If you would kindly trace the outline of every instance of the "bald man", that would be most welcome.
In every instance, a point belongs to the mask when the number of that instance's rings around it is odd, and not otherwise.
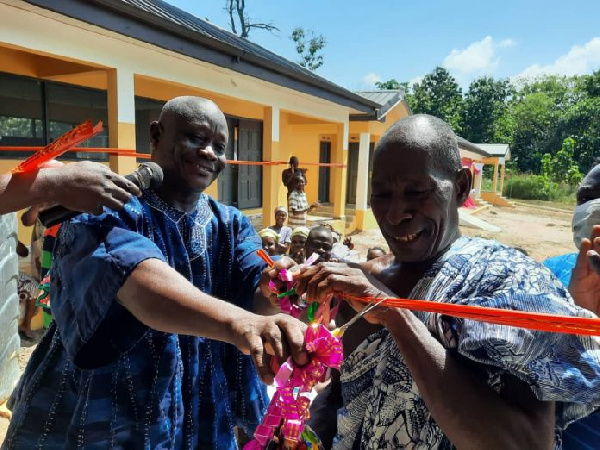
[[[346,449],[413,448],[534,449],[560,448],[560,433],[570,421],[593,410],[600,402],[600,349],[594,340],[571,335],[531,331],[431,313],[413,312],[404,309],[379,307],[366,316],[370,323],[359,322],[344,334],[345,359],[339,376],[326,393],[331,400],[316,401],[310,423],[318,433],[333,435],[326,423],[335,428],[334,413],[339,408],[334,448]],[[448,124],[429,115],[414,115],[396,122],[383,136],[374,155],[371,207],[392,254],[364,264],[362,269],[333,263],[314,266],[301,273],[297,293],[306,294],[308,300],[326,301],[332,294],[368,297],[395,297],[588,317],[593,315],[575,306],[564,289],[546,269],[516,250],[490,240],[461,237],[458,222],[458,208],[465,201],[472,185],[470,170],[462,168],[456,138]],[[338,322],[343,324],[354,312],[346,310]]]
[[[307,363],[303,348],[304,324],[285,315],[264,317],[252,313],[254,296],[260,296],[259,281],[265,265],[256,254],[262,243],[248,219],[235,208],[222,205],[203,193],[224,168],[228,133],[225,117],[214,102],[195,97],[178,97],[166,103],[158,121],[151,123],[152,159],[162,167],[164,178],[161,188],[145,190],[141,199],[132,198],[122,211],[109,210],[96,217],[85,215],[62,226],[57,242],[51,292],[55,321],[33,355],[10,403],[14,415],[4,444],[8,448],[118,447],[123,448],[237,448],[235,428],[242,428],[251,436],[269,401],[262,381],[273,382],[267,351],[282,362],[290,353],[299,363]]]

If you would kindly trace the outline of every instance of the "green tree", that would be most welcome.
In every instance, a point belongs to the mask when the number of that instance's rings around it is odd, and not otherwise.
[[[503,115],[507,107],[507,102],[512,93],[512,86],[508,80],[495,80],[490,77],[481,77],[471,83],[464,99],[463,109],[462,132],[464,137],[471,142],[478,142],[487,143],[496,142],[496,137],[501,134],[499,120]]]
[[[384,90],[397,90],[401,88],[405,88],[408,86],[408,82],[402,83],[393,78],[391,79],[386,81],[380,82],[375,82],[375,85],[377,89]]]
[[[301,57],[299,63],[301,66],[313,71],[317,69],[323,65],[323,55],[322,51],[326,44],[326,40],[322,34],[317,35],[311,30],[306,31],[300,27],[293,30],[291,37],[295,44],[296,50]]]
[[[462,112],[463,106],[462,91],[455,79],[447,70],[441,67],[436,67],[432,73],[425,75],[421,82],[414,83],[412,87],[412,103],[410,106],[414,113],[424,113],[433,115],[442,119],[449,123],[456,133],[461,133]]]
[[[246,10],[245,0],[225,0],[225,10],[228,14],[230,19],[230,27],[232,32],[240,37],[247,38],[253,29],[261,29],[269,31],[280,31],[273,23],[266,23],[254,22],[249,16]]]

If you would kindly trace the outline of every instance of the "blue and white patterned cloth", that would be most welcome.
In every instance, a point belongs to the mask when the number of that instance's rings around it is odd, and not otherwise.
[[[507,375],[515,377],[528,385],[537,398],[544,401],[556,401],[556,448],[561,447],[560,432],[568,423],[591,412],[600,402],[600,344],[596,338],[533,331],[429,313],[415,313],[442,345],[481,367],[480,374],[492,389],[499,391]],[[437,449],[452,448],[452,444],[434,421],[391,335],[384,329],[367,338],[344,362],[341,371],[342,390],[344,405],[338,416],[338,433],[333,448],[346,449],[416,448]],[[414,288],[410,298],[450,303],[474,305],[584,317],[596,317],[591,313],[576,307],[562,285],[549,271],[521,253],[493,241],[476,238],[460,238],[430,269]]]
[[[237,449],[234,426],[242,427],[251,435],[264,414],[268,398],[250,357],[244,356],[233,346],[212,340],[155,331],[143,325],[115,300],[117,292],[133,269],[145,259],[156,258],[165,261],[202,291],[250,310],[264,264],[255,254],[262,244],[247,218],[234,208],[224,206],[203,195],[193,211],[184,213],[170,207],[151,191],[145,191],[142,199],[132,199],[120,213],[108,211],[98,217],[83,215],[63,226],[59,235],[52,275],[52,304],[55,321],[34,353],[11,401],[13,417],[3,448],[158,448],[185,449],[206,448]]]

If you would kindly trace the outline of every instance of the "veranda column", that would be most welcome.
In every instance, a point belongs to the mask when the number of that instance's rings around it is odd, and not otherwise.
[[[497,161],[494,165],[493,179],[492,192],[495,193],[496,193],[497,189],[498,173],[498,167],[499,165]]]
[[[347,186],[347,167],[342,168],[332,168],[333,192],[333,214],[336,219],[345,219],[346,190]],[[347,120],[346,122],[337,125],[337,129],[335,142],[335,146],[332,157],[332,162],[339,164],[348,165],[348,147],[349,125]]]
[[[500,168],[500,185],[499,187],[500,191],[501,196],[503,192],[504,181],[505,177],[505,165],[501,165]]]
[[[278,165],[265,165],[263,168],[263,190],[262,213],[263,227],[271,226],[274,219],[274,209],[279,205],[280,191],[284,188],[281,179],[281,172],[287,167]],[[280,111],[278,107],[265,107],[263,126],[263,161],[277,161],[281,160],[280,153]]]
[[[134,74],[130,71],[122,69],[109,69],[107,73],[107,78],[108,122],[109,144],[110,148],[127,149],[136,149],[135,123],[135,105]],[[120,174],[128,174],[135,170],[137,166],[136,158],[129,156],[121,156],[111,155],[109,160],[110,168],[114,171]]]
[[[368,172],[369,168],[370,133],[365,132],[360,134],[359,143],[359,149],[357,173],[356,188],[356,225],[358,229],[363,229],[364,216],[368,208],[369,176]]]

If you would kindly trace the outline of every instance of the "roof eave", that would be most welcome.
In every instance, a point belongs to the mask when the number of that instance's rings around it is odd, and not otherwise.
[[[323,81],[291,71],[268,60],[249,53],[213,38],[185,28],[139,9],[116,0],[25,0],[26,2],[120,34],[201,60],[273,83],[301,91],[368,114],[373,114],[379,105],[332,83]],[[220,53],[219,57],[203,59],[191,53],[184,43],[172,42],[168,43],[149,38],[157,33],[158,29],[171,35],[216,52]],[[108,9],[126,20],[136,20],[134,25],[118,24],[105,14],[98,14],[98,8]],[[273,72],[271,76],[249,66]],[[296,82],[287,82],[283,77]],[[149,28],[141,31],[140,26]],[[223,53],[229,60],[223,57]]]

